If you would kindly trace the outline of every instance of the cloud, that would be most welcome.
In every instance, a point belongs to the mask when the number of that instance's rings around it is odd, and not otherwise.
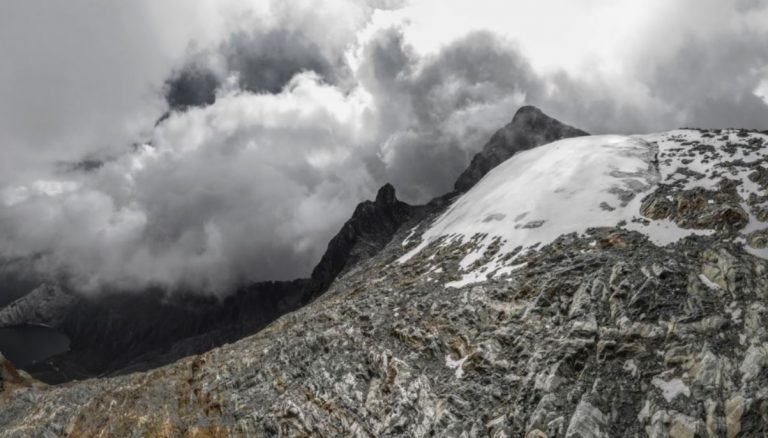
[[[162,286],[217,290],[251,279],[288,278],[302,274],[318,259],[323,248],[348,213],[347,207],[365,195],[358,190],[374,187],[364,174],[356,175],[345,151],[337,143],[353,144],[356,134],[347,128],[354,125],[355,100],[322,83],[316,75],[308,74],[296,78],[281,95],[237,93],[219,97],[218,104],[169,117],[157,130],[153,146],[145,146],[74,180],[41,182],[4,191],[5,208],[0,213],[5,235],[2,245],[7,256],[37,258],[38,268],[48,276],[61,276],[85,289],[96,289],[106,284],[127,289],[155,283]]]
[[[365,90],[372,94],[378,119],[379,141],[373,145],[382,161],[381,179],[393,181],[407,200],[414,202],[424,202],[437,194],[449,191],[456,177],[465,167],[471,155],[486,141],[490,133],[507,123],[527,94],[539,94],[540,84],[527,61],[520,56],[511,44],[484,32],[471,33],[455,41],[434,55],[421,57],[405,41],[402,28],[394,26],[382,29],[362,44],[358,51],[356,76]]]
[[[180,111],[184,111],[191,107],[207,106],[213,104],[216,99],[216,92],[222,84],[221,78],[213,71],[204,66],[193,63],[189,63],[166,80],[163,89],[165,100],[171,110]]]
[[[0,107],[0,140],[4,157],[0,164],[0,181],[8,182],[22,174],[39,174],[49,161],[74,159],[95,149],[116,148],[131,143],[162,110],[162,102],[153,90],[168,74],[172,65],[182,58],[191,41],[213,39],[217,28],[206,11],[212,8],[211,1],[200,1],[196,9],[182,7],[186,2],[173,0],[160,4],[150,1],[104,3],[90,0],[51,3],[39,0],[7,3],[0,18],[0,94],[4,97]],[[162,23],[157,20],[158,14],[163,16]]]
[[[184,110],[191,106],[205,106],[214,103],[216,93],[222,87],[234,88],[254,93],[279,93],[295,75],[305,72],[313,72],[326,82],[338,85],[347,72],[343,59],[344,50],[356,31],[373,11],[372,7],[365,3],[355,3],[345,0],[326,1],[324,8],[318,9],[311,2],[301,1],[292,3],[289,7],[279,2],[264,2],[268,7],[268,13],[242,18],[238,25],[216,45],[200,47],[190,53],[185,63],[166,81],[164,89],[166,100],[172,110]],[[322,24],[335,19],[335,25],[331,30]],[[337,20],[343,16],[347,20]]]
[[[150,285],[224,293],[241,282],[306,276],[359,201],[371,198],[381,184],[392,181],[400,197],[417,204],[448,191],[473,154],[524,104],[533,104],[565,122],[594,133],[636,133],[690,126],[738,126],[768,128],[764,87],[768,80],[766,2],[740,2],[738,8],[709,2],[713,13],[693,2],[589,2],[589,8],[558,0],[526,5],[484,1],[361,2],[330,0],[320,9],[314,1],[280,2],[175,2],[93,7],[84,0],[63,9],[67,30],[51,16],[37,26],[54,29],[55,40],[41,40],[36,31],[0,26],[0,55],[20,63],[0,66],[0,86],[10,99],[0,102],[2,152],[12,158],[0,179],[0,255],[48,278],[64,279],[84,290],[141,288]],[[568,20],[552,16],[551,9],[567,11]],[[27,52],[6,43],[12,35]],[[92,35],[107,35],[110,45]]]
[[[238,84],[241,89],[256,93],[264,92],[277,94],[296,74],[306,71],[312,71],[329,83],[336,83],[336,68],[332,64],[339,61],[335,57],[342,54],[323,54],[320,47],[303,34],[282,29],[277,29],[266,33],[255,32],[248,34],[240,33],[233,35],[223,48],[229,70],[237,74]]]

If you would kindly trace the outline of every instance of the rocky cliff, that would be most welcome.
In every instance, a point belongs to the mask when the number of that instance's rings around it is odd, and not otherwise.
[[[45,385],[33,379],[30,375],[23,371],[19,370],[0,353],[0,404],[5,399],[13,396],[13,393],[18,389],[35,387],[39,389],[44,389]]]
[[[768,434],[768,259],[766,244],[768,188],[768,134],[734,130],[682,130],[642,137],[604,136],[563,140],[514,155],[443,210],[443,199],[405,220],[386,244],[373,255],[343,269],[325,293],[306,306],[280,318],[255,335],[148,372],[44,388],[24,387],[0,402],[0,436],[360,436],[635,437],[759,437]]]
[[[309,300],[315,298],[326,291],[335,278],[345,270],[368,258],[372,257],[386,245],[400,226],[422,209],[415,208],[397,199],[394,187],[388,183],[380,188],[374,201],[365,201],[357,206],[351,218],[345,223],[340,231],[330,242],[324,255],[313,271],[308,286],[304,289]]]
[[[68,313],[76,308],[81,299],[56,285],[44,284],[0,310],[0,327],[10,327],[19,325],[30,324],[54,327],[59,326],[64,323]]]

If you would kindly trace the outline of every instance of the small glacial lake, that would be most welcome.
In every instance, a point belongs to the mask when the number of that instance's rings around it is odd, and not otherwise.
[[[18,368],[22,368],[35,362],[42,361],[55,355],[63,353],[69,350],[70,341],[66,335],[54,329],[41,326],[29,325],[0,329],[0,352]]]

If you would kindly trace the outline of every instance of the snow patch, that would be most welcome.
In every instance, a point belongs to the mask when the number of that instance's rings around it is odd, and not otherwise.
[[[458,380],[463,376],[464,372],[463,370],[463,366],[466,361],[469,357],[469,355],[457,360],[452,359],[450,355],[446,355],[445,360],[446,366],[451,369],[455,369],[455,376]]]
[[[706,236],[714,233],[714,230],[705,229],[701,230],[697,229],[683,229],[673,222],[667,219],[661,219],[659,220],[654,220],[647,224],[635,222],[629,223],[624,227],[628,230],[637,231],[647,236],[651,242],[658,246],[665,246],[676,242],[686,237],[696,235]]]
[[[639,369],[636,363],[633,359],[628,359],[623,365],[623,370],[629,372],[633,377],[637,377],[639,374]]]
[[[472,271],[463,275],[461,279],[451,282],[446,283],[445,286],[447,288],[460,288],[472,284],[485,281],[487,280],[487,276],[480,272],[476,271]]]
[[[703,274],[699,274],[699,279],[710,289],[715,290],[719,290],[720,286],[715,283]]]
[[[407,246],[410,242],[414,235],[417,232],[418,228],[418,224],[410,229],[407,235],[404,239],[401,244],[401,246]]]
[[[690,396],[690,389],[685,385],[681,379],[677,378],[667,381],[662,380],[658,377],[654,377],[651,383],[662,391],[662,395],[668,403],[672,402],[678,395]]]
[[[468,285],[487,281],[491,275],[494,278],[504,275],[508,275],[528,265],[527,263],[523,263],[507,266],[499,266],[497,262],[492,262],[487,265],[475,270],[467,272],[463,275],[461,279],[444,284],[446,288],[460,288]]]

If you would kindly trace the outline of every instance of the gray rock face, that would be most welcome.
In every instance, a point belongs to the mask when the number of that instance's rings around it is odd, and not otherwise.
[[[30,324],[56,327],[61,325],[69,311],[76,308],[80,298],[69,293],[57,285],[44,284],[23,297],[17,300],[0,310],[0,327],[10,327],[19,325]]]
[[[27,388],[32,387],[43,388],[46,386],[31,378],[27,373],[16,369],[14,365],[7,360],[1,353],[0,355],[0,403],[5,398],[11,396],[11,393],[20,388]]]
[[[536,107],[530,106],[524,106],[519,109],[510,123],[497,131],[479,153],[474,156],[469,166],[460,176],[455,184],[455,190],[459,192],[465,192],[477,183],[486,173],[516,153],[525,150],[561,139],[565,138],[590,135],[583,131],[562,123],[548,116]]]
[[[380,188],[374,201],[365,201],[357,206],[352,216],[343,226],[337,235],[329,242],[327,250],[318,264],[313,271],[309,283],[305,289],[306,297],[313,299],[325,292],[335,278],[345,270],[359,262],[375,255],[388,243],[401,225],[416,214],[418,210],[397,199],[395,189],[388,183]]]

